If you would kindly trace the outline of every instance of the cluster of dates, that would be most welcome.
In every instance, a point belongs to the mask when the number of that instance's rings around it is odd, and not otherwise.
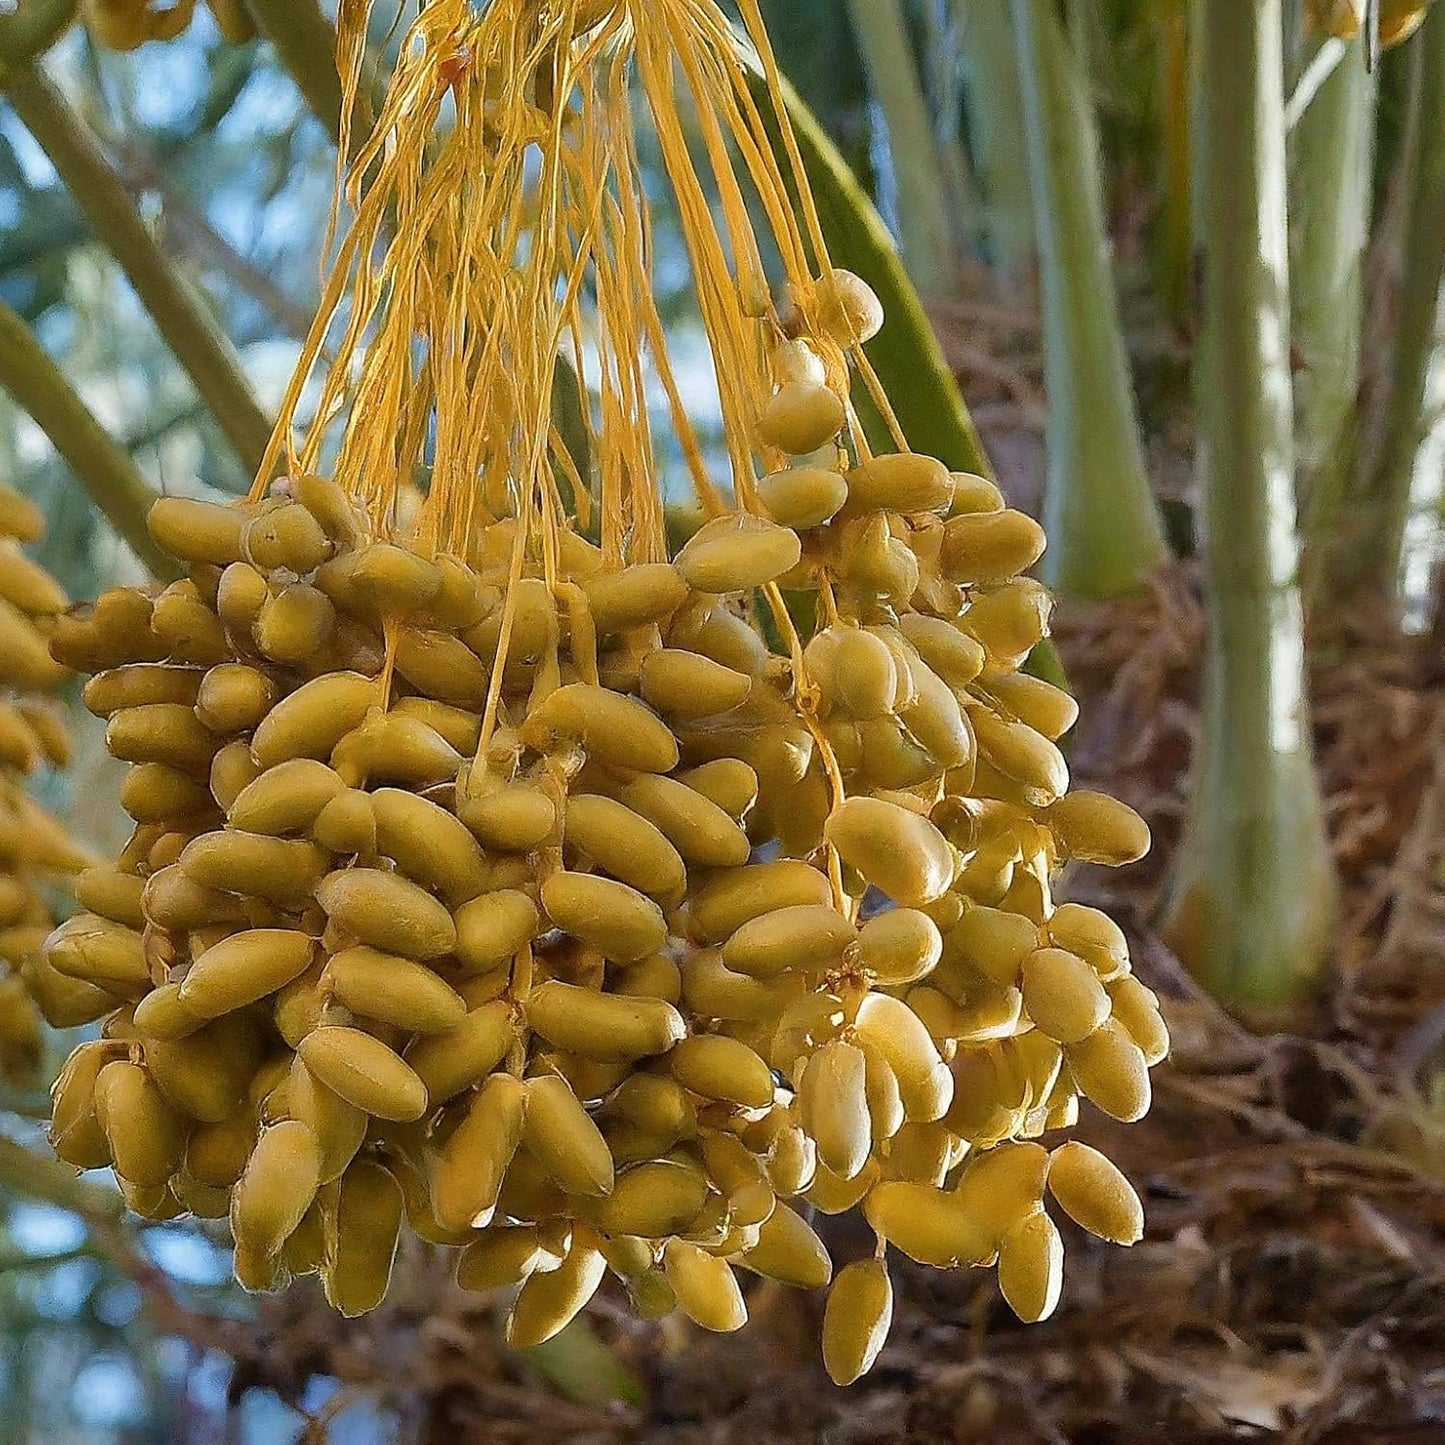
[[[90,861],[61,826],[28,795],[25,780],[43,767],[63,768],[70,760],[70,744],[61,709],[48,696],[63,684],[67,672],[49,653],[49,638],[59,616],[70,604],[59,583],[22,551],[22,545],[40,539],[44,517],[32,502],[8,488],[0,487],[0,1076],[12,1083],[32,1082],[43,1060],[43,1020],[61,1028],[96,1016],[77,1017],[65,982],[48,970],[40,950],[54,923],[54,890],[60,879]]]
[[[747,1318],[735,1266],[803,1288],[829,1286],[833,1262],[804,1215],[862,1207],[879,1247],[831,1280],[824,1360],[841,1383],[871,1366],[892,1315],[886,1247],[937,1267],[997,1263],[1005,1298],[1024,1319],[1047,1316],[1058,1297],[1063,1252],[1044,1194],[1090,1231],[1127,1243],[1143,1228],[1137,1196],[1106,1158],[1080,1144],[1035,1142],[1074,1120],[1080,1094],[1121,1120],[1142,1115],[1167,1039],[1154,996],[1131,976],[1122,933],[1095,909],[1051,903],[1049,874],[1063,859],[1126,862],[1148,846],[1142,822],[1113,800],[1068,789],[1057,738],[1075,718],[1066,694],[1017,670],[1047,629],[1048,598],[1023,572],[1042,552],[1043,534],[986,481],[909,452],[850,462],[836,441],[847,413],[804,329],[778,345],[776,390],[759,409],[757,443],[782,464],[759,483],[752,508],[707,521],[671,561],[615,566],[574,530],[534,539],[511,517],[481,526],[466,559],[376,537],[334,481],[299,476],[245,507],[163,499],[150,527],[190,574],[159,594],[113,590],[57,638],[57,656],[91,674],[85,703],[108,720],[108,748],[133,765],[122,798],[137,827],[117,863],[81,876],[82,913],[50,937],[48,966],[97,998],[103,1036],[78,1047],[55,1087],[54,1145],[76,1167],[111,1165],[138,1213],[230,1216],[241,1282],[262,1290],[314,1270],[341,1311],[369,1310],[385,1296],[400,1228],[457,1249],[464,1288],[519,1287],[507,1326],[514,1345],[536,1344],[566,1325],[612,1270],[649,1318],[679,1308],[703,1327],[729,1331]],[[757,607],[811,596],[819,625],[784,656],[763,643]],[[873,329],[871,292],[839,272],[832,307],[845,335]]]

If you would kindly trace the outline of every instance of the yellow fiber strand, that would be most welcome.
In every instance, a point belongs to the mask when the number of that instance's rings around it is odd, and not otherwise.
[[[326,437],[341,423],[333,473],[384,536],[400,489],[430,474],[415,544],[467,557],[478,523],[512,514],[521,557],[554,565],[556,527],[590,528],[594,488],[603,558],[609,568],[668,556],[652,404],[655,389],[705,517],[728,510],[686,409],[652,284],[653,246],[633,95],[639,92],[679,213],[697,303],[713,358],[732,493],[740,509],[757,511],[756,478],[785,459],[754,439],[757,411],[774,387],[769,356],[785,335],[764,274],[749,192],[782,260],[781,285],[810,322],[818,310],[815,276],[828,268],[826,247],[755,0],[741,5],[746,32],[772,93],[767,125],[747,85],[740,39],[713,0],[621,0],[612,4],[496,0],[477,16],[463,0],[431,0],[403,36],[393,80],[338,187],[352,211],[254,496],[281,455],[293,468],[320,469]],[[562,350],[578,376],[593,477],[580,474],[552,417],[552,383]],[[362,81],[369,0],[343,0],[337,25],[348,138]],[[861,347],[842,348],[812,326],[830,384],[844,388],[853,365],[900,446],[907,445]],[[310,422],[298,430],[297,413],[328,338],[335,344]],[[868,449],[850,413],[849,450],[862,459]],[[782,167],[768,139],[772,129],[784,138]]]

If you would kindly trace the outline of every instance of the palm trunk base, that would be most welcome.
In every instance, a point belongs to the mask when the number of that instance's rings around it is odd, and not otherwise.
[[[1298,774],[1298,797],[1287,799],[1271,813],[1208,837],[1204,821],[1197,818],[1185,837],[1161,932],[1190,974],[1211,996],[1258,1028],[1306,1027],[1319,1004],[1327,978],[1337,916],[1336,879],[1318,816],[1310,761],[1303,757],[1281,771],[1280,784]]]

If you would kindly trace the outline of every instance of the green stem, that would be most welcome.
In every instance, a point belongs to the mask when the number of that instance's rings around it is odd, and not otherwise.
[[[292,78],[311,112],[321,121],[334,143],[339,143],[342,112],[342,89],[337,67],[337,37],[335,28],[315,0],[244,0],[259,32],[270,42],[282,66]],[[364,140],[371,127],[369,104],[362,97],[355,120],[354,141]]]
[[[851,24],[841,23],[843,15],[835,0],[758,0],[765,27],[779,66],[844,155],[865,189],[874,194],[875,178],[871,140],[874,127],[868,112],[868,79]]]
[[[234,348],[190,285],[183,279],[153,237],[130,194],[93,137],[46,76],[33,66],[8,71],[2,83],[15,111],[43,149],[85,215],[95,235],[116,260],[245,467],[252,472],[260,465],[273,425],[255,397]]]
[[[1445,581],[1445,289],[1437,305],[1437,334],[1428,367],[1421,412],[1423,433],[1414,460],[1403,532],[1398,584],[1406,626],[1428,632],[1431,642],[1445,642],[1445,618],[1440,615],[1441,588]],[[1432,653],[1427,645],[1425,657],[1445,657],[1438,644]]]
[[[47,435],[76,478],[138,558],[158,579],[176,576],[175,564],[151,539],[145,520],[156,496],[129,456],[100,424],[16,312],[0,302],[0,384]]]
[[[125,1279],[141,1288],[158,1327],[175,1329],[183,1318],[162,1271],[146,1257],[128,1223],[123,1198],[117,1191],[89,1182],[53,1155],[32,1150],[9,1138],[0,1135],[0,1192],[22,1199],[39,1200],[76,1214],[88,1231],[91,1251],[107,1259]],[[198,1317],[189,1317],[188,1323],[199,1323]]]
[[[638,1376],[624,1366],[599,1335],[588,1318],[584,1315],[576,1318],[554,1337],[542,1344],[518,1352],[521,1358],[537,1370],[556,1392],[573,1403],[601,1410],[618,1405],[641,1407],[646,1403],[646,1388]]]
[[[1332,933],[1334,884],[1312,756],[1297,568],[1289,341],[1289,296],[1280,0],[1259,0],[1249,5],[1201,5],[1199,234],[1203,249],[1203,325],[1195,363],[1208,631],[1202,727],[1187,835],[1178,856],[1166,933],[1185,965],[1223,1001],[1263,1015],[1300,1005],[1317,983]]]
[[[8,1137],[0,1136],[0,1187],[14,1196],[39,1200],[73,1212],[91,1225],[114,1226],[124,1217],[124,1201],[118,1193],[100,1187],[77,1176],[73,1169],[52,1156],[28,1149]]]
[[[1091,42],[1091,17],[1095,0],[1064,0],[1062,8],[1064,33],[1075,61],[1086,94],[1093,94],[1094,64],[1096,59]]]
[[[0,11],[0,74],[10,66],[26,64],[44,54],[73,23],[78,6],[76,0],[29,0],[29,3]]]
[[[23,1272],[40,1272],[79,1260],[95,1258],[97,1252],[89,1243],[77,1247],[46,1254],[33,1254],[23,1251],[0,1251],[0,1278],[7,1278]]]
[[[872,90],[885,118],[897,193],[901,247],[910,272],[919,290],[927,296],[947,296],[953,289],[954,269],[950,243],[950,222],[943,203],[939,161],[901,0],[849,0],[849,10]]]
[[[1191,189],[1190,56],[1187,0],[1170,0],[1158,31],[1160,89],[1159,144],[1162,196],[1158,226],[1157,263],[1161,296],[1175,325],[1183,329],[1188,324],[1192,306],[1193,247]]]
[[[1160,518],[1148,484],[1105,228],[1094,117],[1077,63],[1050,0],[1010,0],[1025,115],[1030,179],[1041,264],[1047,410],[1048,479],[1045,495],[1045,528],[1051,543],[1044,562],[1046,579],[1063,594],[1098,598],[1137,591],[1159,568],[1169,555]]]
[[[1319,576],[1318,564],[1334,536],[1356,455],[1354,443],[1364,309],[1364,257],[1370,234],[1376,78],[1365,69],[1363,44],[1356,40],[1316,92],[1294,129],[1290,189],[1292,335],[1302,365],[1294,376],[1296,455],[1310,579]]]
[[[1385,444],[1363,502],[1358,533],[1343,562],[1345,585],[1392,600],[1398,597],[1402,553],[1416,458],[1431,423],[1425,408],[1427,379],[1437,340],[1442,282],[1445,278],[1445,82],[1445,11],[1432,7],[1418,34],[1422,67],[1414,185],[1405,240],[1404,267],[1383,432]]]
[[[949,236],[953,258],[965,254],[981,239],[977,231],[983,210],[981,197],[960,130],[963,98],[959,28],[950,14],[951,0],[925,0],[921,7],[922,30],[920,63],[934,144],[937,154],[945,209],[951,221]]]
[[[978,178],[985,202],[984,228],[987,234],[991,261],[1015,286],[1025,278],[1035,259],[1034,217],[1026,167],[1019,162],[1019,139],[1025,128],[1008,6],[1001,0],[951,0],[962,28],[968,123]]]
[[[46,1093],[41,1089],[29,1090],[0,1082],[0,1110],[23,1118],[45,1120],[51,1117],[51,1101]],[[6,429],[13,433],[13,426]]]
[[[1293,134],[1317,97],[1348,55],[1354,50],[1356,62],[1364,68],[1367,76],[1376,74],[1366,63],[1367,50],[1363,36],[1353,42],[1330,36],[1321,41],[1317,41],[1307,59],[1293,69],[1293,87],[1288,96],[1285,108],[1285,126],[1287,133]]]
[[[1384,53],[1377,74],[1376,140],[1372,185],[1378,233],[1393,222],[1396,230],[1403,231],[1403,220],[1397,218],[1408,195],[1413,194],[1419,121],[1422,70],[1420,42],[1416,40]],[[1392,235],[1387,239],[1398,245],[1398,238]]]
[[[334,143],[339,142],[343,92],[336,64],[336,32],[313,0],[245,0],[259,31],[269,40],[279,60],[300,91],[312,113],[324,124]]]

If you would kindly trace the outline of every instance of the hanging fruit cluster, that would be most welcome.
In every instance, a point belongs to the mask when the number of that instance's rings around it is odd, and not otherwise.
[[[123,0],[82,0],[81,15],[90,35],[97,44],[112,50],[131,51],[150,41],[170,41],[185,33],[194,18],[197,0]],[[225,40],[240,45],[253,38],[257,32],[243,0],[204,0]]]
[[[59,687],[67,672],[49,653],[49,637],[69,599],[52,577],[21,551],[21,544],[37,541],[43,530],[43,517],[33,502],[0,485],[0,1076],[12,1083],[32,1081],[41,1063],[43,1043],[42,1019],[60,1028],[91,1020],[100,1014],[79,1009],[68,981],[53,974],[40,950],[54,922],[48,890],[59,876],[75,872],[90,860],[26,791],[25,778],[43,766],[65,767],[71,751],[61,712],[44,697]]]
[[[423,10],[376,130],[350,174],[357,215],[328,304],[371,262],[305,445],[240,508],[167,498],[151,514],[152,533],[190,572],[161,594],[108,593],[69,645],[114,753],[134,765],[123,798],[138,827],[111,876],[115,897],[52,935],[52,966],[112,996],[102,1038],[77,1050],[55,1090],[54,1143],[79,1168],[112,1164],[133,1207],[150,1216],[230,1214],[239,1278],[258,1289],[316,1270],[337,1308],[354,1314],[382,1300],[401,1228],[457,1250],[463,1287],[518,1288],[507,1337],[533,1345],[565,1326],[612,1271],[649,1318],[678,1308],[706,1329],[734,1330],[747,1318],[737,1267],[802,1287],[827,1287],[834,1265],[806,1215],[862,1209],[878,1250],[837,1273],[824,1320],[824,1359],[839,1382],[871,1366],[892,1315],[886,1249],[941,1267],[997,1263],[1004,1296],[1025,1320],[1050,1314],[1061,1286],[1062,1246],[1045,1197],[1099,1236],[1132,1243],[1143,1229],[1138,1197],[1111,1163],[1082,1144],[1038,1141],[1073,1122],[1081,1095],[1120,1120],[1140,1117],[1167,1039],[1154,996],[1132,976],[1122,933],[1097,910],[1052,902],[1050,876],[1064,860],[1127,863],[1148,846],[1143,822],[1110,798],[1071,792],[1057,741],[1075,719],[1066,694],[1019,671],[1047,630],[1049,598],[1028,576],[1044,536],[986,480],[908,451],[862,349],[884,320],[866,284],[829,264],[814,214],[801,234],[756,114],[741,112],[733,37],[719,11],[693,2],[554,7],[502,0],[477,21],[446,0]],[[652,296],[629,92],[645,94],[680,210],[718,373],[734,498],[712,484],[681,405]],[[706,522],[669,557],[642,358],[656,367]],[[787,269],[788,298],[773,305],[716,118],[739,130]],[[672,81],[687,68],[724,203],[732,271],[687,149]],[[561,351],[584,381],[586,446],[565,443],[551,409]],[[893,450],[871,449],[850,404],[855,379],[893,428]],[[347,417],[333,478],[316,475],[322,427]],[[342,11],[343,71],[355,86],[358,14]],[[330,315],[318,322],[286,407],[292,412]],[[424,501],[408,500],[419,461],[431,476]],[[455,118],[426,145],[448,92]]]

